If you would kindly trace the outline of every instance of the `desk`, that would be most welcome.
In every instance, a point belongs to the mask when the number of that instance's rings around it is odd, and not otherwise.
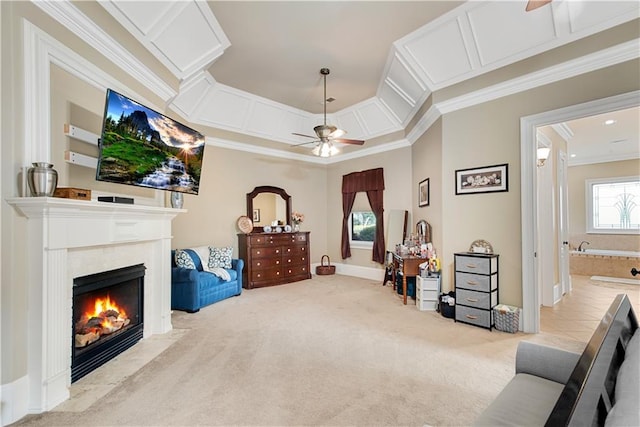
[[[390,252],[393,258],[393,282],[395,287],[396,273],[398,271],[402,271],[403,279],[402,283],[403,289],[403,301],[406,306],[407,303],[407,276],[419,276],[419,265],[427,261],[427,259],[415,256],[405,255],[403,256]]]

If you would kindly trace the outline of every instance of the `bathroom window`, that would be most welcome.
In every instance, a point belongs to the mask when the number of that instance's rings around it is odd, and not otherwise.
[[[640,234],[640,177],[629,177],[587,180],[586,185],[587,219],[588,217],[587,232],[592,233],[617,234]]]

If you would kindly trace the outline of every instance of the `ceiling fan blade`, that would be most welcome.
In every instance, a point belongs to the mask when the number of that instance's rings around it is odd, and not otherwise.
[[[333,130],[329,136],[329,137],[334,139],[339,138],[345,135],[347,132],[341,129],[335,129],[334,132]]]
[[[525,9],[528,12],[536,9],[545,5],[549,3],[553,0],[529,0]]]
[[[347,144],[360,145],[362,145],[366,142],[363,140],[348,139],[340,138],[335,138],[331,140],[334,142],[335,142]]]
[[[297,133],[293,133],[291,134],[304,137],[313,138],[317,138],[317,136],[313,136]]]
[[[290,148],[292,147],[305,146],[303,145],[315,144],[321,141],[319,140],[313,140],[315,141],[303,142],[305,143],[294,144],[289,146]]]

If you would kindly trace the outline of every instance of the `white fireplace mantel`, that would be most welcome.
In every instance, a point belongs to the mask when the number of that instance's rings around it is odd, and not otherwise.
[[[73,278],[140,263],[146,266],[144,293],[144,337],[171,331],[171,278],[170,263],[171,221],[178,214],[187,210],[45,197],[26,197],[6,199],[27,221],[26,253],[28,269],[25,273],[28,289],[27,385],[24,396],[15,396],[27,404],[27,413],[40,413],[51,409],[68,398],[71,381],[72,306]]]

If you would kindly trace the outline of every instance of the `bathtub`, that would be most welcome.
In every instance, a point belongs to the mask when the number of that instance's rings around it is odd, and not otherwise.
[[[590,276],[592,280],[604,281],[618,283],[640,285],[640,276],[633,276],[630,269],[635,268],[640,270],[640,252],[636,251],[630,251],[603,249],[590,249],[592,248],[581,251],[574,250],[570,251],[570,273],[578,275]]]
[[[598,255],[616,257],[631,257],[640,258],[640,252],[630,251],[617,250],[603,249],[586,249],[583,251],[571,251],[571,253],[591,255]]]

